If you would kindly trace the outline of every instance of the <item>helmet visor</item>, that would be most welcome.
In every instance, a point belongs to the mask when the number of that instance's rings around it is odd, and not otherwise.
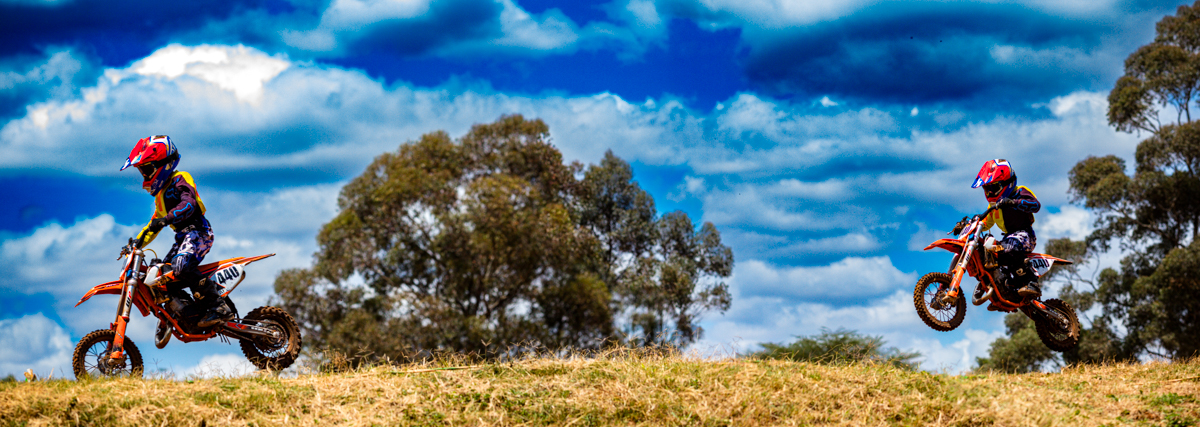
[[[146,181],[151,180],[154,176],[157,168],[151,164],[145,164],[138,166],[138,170]]]
[[[985,197],[997,197],[1004,187],[1004,183],[998,182],[994,182],[982,186],[985,192]]]

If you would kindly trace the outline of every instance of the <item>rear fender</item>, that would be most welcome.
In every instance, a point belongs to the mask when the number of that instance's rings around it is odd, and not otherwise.
[[[252,257],[237,257],[219,261],[214,263],[205,264],[198,267],[200,273],[205,276],[211,275],[212,273],[231,264],[235,264],[244,266],[257,261],[276,255],[275,253],[271,253]]]
[[[79,301],[74,307],[77,307],[94,295],[101,294],[120,294],[123,286],[123,280],[116,280],[97,285],[89,290]]]
[[[243,266],[276,255],[273,253],[251,257],[238,257],[200,266],[200,272],[210,281],[216,284],[224,290],[219,296],[226,297],[247,277]]]
[[[1044,254],[1032,253],[1027,256],[1026,261],[1033,270],[1036,276],[1044,276],[1051,268],[1055,264],[1069,265],[1074,263],[1071,261]]]
[[[923,249],[928,250],[935,248],[941,248],[954,253],[962,253],[964,244],[961,240],[955,239],[946,238],[935,241]]]

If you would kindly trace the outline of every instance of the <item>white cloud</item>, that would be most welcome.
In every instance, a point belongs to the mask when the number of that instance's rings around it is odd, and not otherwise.
[[[73,377],[69,367],[74,344],[62,327],[39,312],[14,319],[0,320],[0,378],[11,374],[21,379],[23,371],[30,370],[40,378],[68,378]]]
[[[174,369],[172,373],[176,379],[201,378],[211,378],[220,377],[224,378],[244,376],[256,372],[257,368],[248,361],[243,355],[226,353],[224,354],[213,354],[204,356],[196,366],[178,368]]]
[[[937,372],[946,372],[952,374],[958,374],[976,367],[976,359],[980,357],[986,357],[991,344],[995,339],[1005,336],[1002,330],[985,331],[973,329],[966,329],[963,333],[964,337],[947,345],[936,339],[920,338],[912,338],[907,343],[898,343],[906,348],[922,352],[921,365],[922,369]]]
[[[874,257],[848,257],[826,266],[806,267],[775,267],[758,260],[749,260],[738,263],[729,281],[741,295],[772,296],[794,300],[821,300],[879,296],[916,281],[916,273],[905,273],[896,268],[888,256]]]
[[[834,20],[857,13],[885,2],[881,0],[851,0],[819,2],[814,1],[763,0],[659,0],[659,3],[673,4],[677,9],[703,11],[698,13],[693,13],[701,23],[706,23],[711,26],[731,26],[735,25],[757,29],[776,30]],[[1018,2],[1031,8],[1065,16],[1076,16],[1102,14],[1116,14],[1114,7],[1115,2],[1110,0],[1093,2],[1084,0],[1026,0]],[[983,3],[995,3],[995,1],[986,1]]]
[[[557,9],[550,9],[538,14],[529,13],[513,0],[494,0],[500,14],[486,19],[497,24],[497,31],[480,31],[475,35],[456,40],[449,40],[425,46],[439,55],[461,57],[483,54],[494,55],[498,52],[540,55],[548,53],[574,51],[585,38],[595,40],[589,44],[602,45],[608,40],[621,38],[628,30],[605,24],[593,25],[581,30],[574,22]],[[380,24],[419,20],[440,19],[431,8],[432,2],[428,0],[336,0],[322,12],[319,24],[314,28],[306,30],[286,29],[280,31],[281,40],[292,47],[315,52],[336,54],[347,49],[346,45],[359,42],[369,27]],[[450,20],[446,25],[464,25]],[[411,37],[407,34],[397,34],[392,37]],[[642,17],[650,18],[641,7]],[[487,24],[469,23],[465,25],[491,25]]]
[[[239,45],[234,47],[204,45],[191,47],[173,44],[156,51],[149,56],[133,64],[132,71],[143,76],[156,76],[174,80],[184,75],[196,78],[233,93],[239,101],[256,103],[261,101],[264,84],[283,72],[290,64],[286,59],[266,55],[255,49]],[[168,109],[171,102],[166,102]]]
[[[321,24],[331,28],[353,30],[384,20],[413,18],[424,14],[429,11],[431,0],[334,0],[324,12]]]
[[[760,350],[761,343],[790,343],[800,336],[811,336],[821,333],[822,329],[832,330],[845,329],[865,335],[883,337],[886,346],[895,347],[903,351],[921,353],[922,357],[918,360],[922,369],[939,372],[961,373],[975,367],[975,358],[986,355],[991,342],[1003,334],[1002,316],[991,313],[970,315],[958,329],[949,333],[934,332],[921,322],[913,307],[911,290],[898,290],[893,293],[861,305],[836,306],[820,303],[786,303],[777,298],[735,295],[733,306],[727,315],[704,322],[705,338],[697,344],[697,348],[724,348],[731,345],[733,351],[742,354]]]
[[[500,17],[501,28],[504,36],[487,43],[494,46],[524,48],[539,51],[548,51],[565,48],[574,44],[579,38],[575,24],[568,18],[556,9],[543,13],[540,18],[529,13],[522,9],[512,0],[499,0],[503,7]]]
[[[1066,237],[1076,240],[1083,240],[1092,230],[1092,217],[1089,211],[1073,205],[1063,205],[1059,213],[1043,213],[1038,216],[1035,226],[1040,243],[1053,238]]]
[[[82,219],[68,228],[56,223],[47,224],[28,235],[0,240],[0,262],[8,266],[7,273],[0,280],[0,289],[22,293],[49,292],[62,299],[70,295],[81,295],[93,286],[113,279],[122,267],[114,260],[126,236],[131,236],[135,231],[135,227],[118,225],[110,215],[104,214],[94,218]]]
[[[663,24],[663,20],[652,0],[629,0],[623,9],[629,13],[632,18],[631,22],[635,27],[642,28],[656,29]]]
[[[466,89],[387,87],[359,72],[288,62],[276,76],[251,71],[246,81],[259,82],[260,105],[247,105],[213,97],[202,87],[220,87],[218,75],[242,76],[241,69],[259,69],[245,64],[277,64],[282,59],[241,47],[165,48],[127,70],[112,70],[78,99],[38,103],[25,118],[8,122],[0,132],[0,167],[70,168],[72,172],[111,176],[135,139],[150,133],[170,133],[184,151],[184,166],[194,172],[217,170],[228,173],[265,168],[322,171],[341,177],[357,172],[377,153],[394,150],[397,144],[438,128],[459,136],[474,123],[490,121],[503,114],[520,113],[546,120],[565,158],[596,162],[610,147],[621,157],[651,165],[686,165],[711,186],[704,210],[714,216],[743,217],[735,212],[724,212],[720,206],[766,205],[764,221],[784,227],[827,228],[832,219],[812,217],[783,194],[848,201],[883,195],[966,208],[982,203],[967,184],[983,160],[1000,157],[1012,160],[1022,180],[1051,206],[1065,202],[1065,174],[1072,164],[1059,159],[1081,159],[1090,152],[1115,152],[1130,156],[1133,136],[1117,133],[1107,126],[1101,94],[1078,93],[1048,101],[1055,118],[1028,122],[1003,118],[946,131],[913,130],[905,137],[900,119],[888,112],[866,107],[826,116],[786,102],[765,100],[752,94],[738,94],[723,109],[700,113],[668,98],[660,102],[632,104],[615,95],[529,97]],[[890,171],[835,169],[816,180],[786,178],[758,184],[757,179],[822,168],[843,159],[889,159],[898,166],[913,158],[934,165]],[[63,147],[66,141],[88,141],[72,145],[74,161],[48,161],[38,153]],[[229,62],[208,62],[186,55],[169,62],[167,52],[199,53],[222,50]],[[209,67],[206,72],[191,73],[198,63]],[[171,99],[172,109],[160,108],[163,99]],[[110,165],[95,162],[115,158]],[[738,195],[748,199],[730,203]]]
[[[10,90],[22,85],[44,85],[49,86],[57,84],[53,92],[59,97],[70,95],[73,88],[71,84],[73,77],[82,70],[83,64],[79,59],[75,58],[72,52],[68,50],[59,50],[46,53],[45,61],[25,70],[0,70],[0,90]]]
[[[715,24],[731,21],[737,21],[763,28],[779,28],[796,25],[804,25],[845,16],[865,6],[877,2],[873,0],[855,0],[835,2],[801,2],[781,0],[697,0],[693,4],[706,10],[712,18],[721,17],[711,22]]]
[[[912,251],[922,251],[930,244],[940,239],[955,237],[947,235],[947,232],[951,231],[952,226],[940,227],[945,230],[936,229],[930,229],[928,225],[922,222],[917,222],[918,230],[910,238],[907,244],[907,248]]]

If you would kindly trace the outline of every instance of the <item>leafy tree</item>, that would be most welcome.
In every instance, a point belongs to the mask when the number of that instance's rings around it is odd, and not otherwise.
[[[917,352],[904,352],[894,347],[886,347],[881,336],[868,336],[842,329],[831,331],[822,327],[821,334],[809,337],[800,337],[792,343],[787,345],[771,343],[760,344],[763,350],[749,355],[753,358],[763,359],[787,360],[826,364],[841,364],[870,361],[890,364],[904,369],[916,369],[919,363],[914,360],[922,356]]]
[[[598,166],[589,168],[580,184],[581,224],[598,238],[602,264],[608,267],[601,270],[601,279],[620,296],[615,305],[630,316],[629,330],[634,342],[644,344],[688,344],[700,338],[703,331],[695,322],[702,313],[714,309],[724,312],[732,304],[727,286],[716,278],[730,276],[733,265],[732,251],[721,243],[719,233],[711,223],[704,223],[698,231],[689,217],[679,210],[656,219],[653,198],[632,181],[632,171],[627,163],[608,152]]]
[[[1062,360],[1064,364],[1095,363],[1135,360],[1136,356],[1135,351],[1127,346],[1114,331],[1111,316],[1103,313],[1097,316],[1089,316],[1088,312],[1096,305],[1096,292],[1099,288],[1101,273],[1110,274],[1111,270],[1100,271],[1096,257],[1097,251],[1085,241],[1077,241],[1067,238],[1051,239],[1046,246],[1046,252],[1074,262],[1068,265],[1056,264],[1042,280],[1060,283],[1059,297],[1070,304],[1076,311],[1078,316],[1091,326],[1082,329],[1079,343],[1076,348],[1062,353]],[[1085,275],[1085,269],[1091,273]]]
[[[542,121],[507,115],[494,123],[475,126],[457,142],[443,132],[433,132],[376,158],[361,175],[345,186],[339,197],[339,214],[318,232],[319,251],[311,268],[282,271],[275,283],[278,303],[294,314],[315,347],[343,353],[405,359],[443,350],[494,358],[533,347],[556,350],[597,348],[622,338],[615,333],[621,323],[637,324],[639,313],[652,312],[663,322],[673,320],[682,345],[694,341],[701,333],[692,323],[707,308],[727,309],[728,295],[716,278],[730,275],[732,255],[710,223],[696,230],[684,213],[672,213],[656,219],[652,198],[635,185],[628,165],[608,152],[601,166],[566,165],[549,140],[548,128]],[[687,222],[691,246],[674,244],[671,224]]]
[[[1128,253],[1118,269],[1103,270],[1085,286],[1069,286],[1063,293],[1083,311],[1098,303],[1103,311],[1084,332],[1079,350],[1063,355],[1067,362],[1133,358],[1142,353],[1171,358],[1190,357],[1200,350],[1194,343],[1200,341],[1200,299],[1196,298],[1200,285],[1194,278],[1200,275],[1200,264],[1193,249],[1200,225],[1200,124],[1193,121],[1190,110],[1200,90],[1200,2],[1178,7],[1176,15],[1164,17],[1156,26],[1156,39],[1130,55],[1125,62],[1125,72],[1109,95],[1108,122],[1120,131],[1149,134],[1137,147],[1133,174],[1129,174],[1124,160],[1116,156],[1089,157],[1077,163],[1069,173],[1070,195],[1097,215],[1095,231],[1083,242],[1068,242],[1087,255],[1110,250],[1114,244]],[[1118,323],[1127,333],[1115,333]]]

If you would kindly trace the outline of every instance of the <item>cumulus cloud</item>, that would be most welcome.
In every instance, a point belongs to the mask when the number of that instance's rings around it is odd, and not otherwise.
[[[556,8],[535,14],[528,12],[513,0],[457,0],[434,2],[423,0],[389,1],[367,0],[337,0],[324,9],[316,27],[305,30],[290,28],[281,31],[281,40],[291,47],[320,56],[345,56],[359,52],[386,51],[405,56],[432,55],[461,58],[512,55],[524,56],[574,52],[584,39],[596,39],[585,43],[593,47],[601,47],[609,40],[620,39],[611,30],[620,30],[610,24],[599,24],[582,28]]]
[[[850,202],[865,194],[932,200],[944,203],[969,194],[947,176],[972,176],[979,158],[1007,157],[1028,172],[1021,177],[1036,183],[1066,170],[1059,158],[1082,158],[1082,152],[1117,148],[1130,140],[1108,128],[1102,113],[1106,105],[1102,94],[1080,93],[1049,102],[1056,119],[1035,121],[1002,118],[942,131],[907,122],[905,112],[866,108],[827,115],[807,107],[740,93],[724,108],[708,112],[692,110],[669,98],[657,103],[632,104],[611,93],[592,96],[517,96],[468,87],[423,89],[401,85],[389,87],[358,72],[293,62],[248,48],[208,46],[192,49],[172,45],[125,69],[112,69],[80,98],[36,104],[25,118],[9,122],[0,131],[0,167],[35,165],[100,175],[115,174],[115,169],[85,159],[122,158],[136,136],[170,130],[182,147],[186,165],[194,169],[218,170],[230,177],[268,170],[330,183],[357,171],[374,155],[436,128],[460,135],[473,123],[493,120],[502,114],[521,113],[549,121],[556,143],[569,158],[594,161],[609,147],[624,157],[653,165],[687,164],[696,177],[729,176],[737,179],[717,190],[729,191],[748,181],[765,197],[818,197]],[[35,154],[67,141],[89,141],[77,147],[78,162],[49,162]],[[238,94],[259,94],[260,105],[239,102]],[[196,59],[205,55],[230,59]]]
[[[112,261],[123,242],[123,238],[133,234],[135,227],[117,225],[112,216],[106,214],[93,218],[84,219],[68,227],[53,222],[27,235],[0,241],[0,259],[4,264],[12,267],[0,281],[0,289],[23,293],[49,292],[60,298],[82,293],[97,284],[112,280],[120,267]],[[106,264],[108,269],[93,268]]]
[[[244,376],[258,370],[241,354],[212,354],[205,356],[194,366],[173,369],[171,373],[177,379],[204,378],[223,378]]]
[[[802,251],[865,255],[888,246],[894,238],[907,243],[909,235],[899,236],[913,211],[895,211],[894,206],[939,207],[967,212],[982,208],[983,196],[967,185],[983,159],[1010,158],[1022,179],[1049,206],[1065,203],[1067,161],[1100,151],[1130,156],[1135,136],[1116,133],[1106,126],[1104,94],[1080,92],[1039,103],[1050,117],[1040,120],[1000,118],[946,129],[931,129],[909,119],[905,109],[846,109],[830,112],[808,104],[773,100],[745,92],[712,111],[695,111],[672,99],[634,104],[608,92],[590,96],[518,96],[469,87],[423,88],[385,85],[358,72],[292,61],[239,46],[186,47],[173,44],[124,69],[111,69],[79,98],[35,104],[28,115],[0,128],[0,168],[68,168],[71,173],[116,177],[116,166],[135,139],[153,133],[172,133],[184,156],[182,167],[196,175],[206,198],[225,190],[263,192],[281,185],[299,185],[324,194],[321,200],[331,201],[339,182],[358,173],[376,155],[438,128],[459,136],[473,123],[490,121],[503,114],[519,113],[546,120],[564,157],[594,163],[610,148],[622,157],[651,166],[682,165],[692,171],[679,185],[679,197],[694,198],[703,206],[703,219],[715,223],[731,237],[747,237],[734,250],[777,263]],[[88,141],[63,152],[69,158],[51,162],[39,154],[69,141]],[[302,228],[317,225],[333,209],[328,201],[319,215],[306,216]],[[235,86],[257,93],[258,104],[241,101]],[[766,252],[753,242],[772,242]],[[217,203],[214,215],[226,212]],[[94,159],[115,159],[111,165]],[[173,108],[160,108],[165,99]],[[221,82],[244,82],[243,87]]]
[[[237,99],[244,102],[256,103],[261,100],[264,82],[271,80],[288,67],[289,62],[284,59],[264,55],[259,52],[240,45],[235,47],[202,46],[188,47],[176,44],[172,44],[135,63],[131,68],[133,72],[145,76],[153,76],[171,79],[176,79],[184,75],[198,79],[234,94]],[[110,78],[121,78],[111,74]]]
[[[1092,230],[1092,214],[1088,211],[1075,205],[1065,205],[1056,213],[1043,212],[1035,225],[1038,231],[1039,241],[1044,241],[1054,238],[1066,237],[1076,240],[1083,240]]]
[[[87,61],[78,57],[76,53],[68,49],[49,49],[41,53],[41,57],[26,58],[0,63],[0,116],[5,118],[24,113],[26,105],[51,99],[63,99],[77,95],[79,87],[92,84],[95,77],[95,68]]]
[[[856,297],[874,297],[883,295],[916,280],[915,273],[904,273],[894,266],[888,256],[866,258],[860,257],[849,257],[825,266],[807,267],[776,268],[758,260],[751,260],[738,264],[730,281],[743,296],[773,296],[793,301],[806,300],[832,300]]]
[[[925,371],[944,372],[956,374],[968,371],[976,366],[976,358],[987,356],[992,341],[1004,335],[1001,316],[977,313],[969,316],[963,325],[951,332],[934,332],[921,323],[912,305],[912,292],[905,290],[899,291],[859,305],[834,306],[816,302],[785,302],[776,297],[737,295],[728,314],[723,318],[706,321],[706,334],[696,348],[731,348],[727,353],[748,354],[762,349],[761,343],[792,343],[797,337],[818,335],[823,330],[851,330],[865,335],[882,337],[887,346],[920,353],[918,361]]]
[[[986,356],[990,344],[994,339],[1003,335],[1002,316],[977,313],[968,316],[964,324],[954,331],[947,333],[933,332],[920,321],[913,306],[911,290],[898,290],[891,294],[862,304],[838,306],[817,302],[789,302],[776,297],[735,295],[734,305],[726,316],[705,323],[705,337],[697,346],[701,348],[718,348],[725,344],[731,347],[733,352],[744,354],[761,350],[761,343],[790,343],[798,337],[817,335],[823,330],[851,330],[865,335],[882,337],[887,346],[921,353],[922,357],[918,360],[922,369],[941,372],[960,373],[974,368],[976,357]]]
[[[39,312],[14,319],[0,320],[0,377],[11,375],[21,378],[24,371],[31,370],[41,378],[70,378],[72,375],[69,367],[74,344],[62,327]],[[63,366],[68,367],[64,373]]]

